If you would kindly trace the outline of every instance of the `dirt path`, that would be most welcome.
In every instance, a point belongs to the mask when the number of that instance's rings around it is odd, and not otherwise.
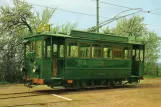
[[[29,91],[28,92],[28,88],[27,88],[22,85],[8,85],[0,86],[0,107],[19,107],[17,106],[24,107],[161,107],[161,78],[155,79],[146,79],[142,81],[141,82],[137,87],[133,87],[129,86],[129,87],[116,88],[112,89],[110,88],[86,90],[81,91],[65,90],[54,90],[49,88],[45,86],[37,87]]]

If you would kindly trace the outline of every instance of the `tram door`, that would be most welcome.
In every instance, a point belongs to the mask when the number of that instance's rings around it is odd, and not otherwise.
[[[43,69],[44,69],[43,73],[43,77],[46,78],[50,78],[51,77],[52,65],[52,52],[51,54],[52,45],[51,47],[52,42],[52,38],[50,37],[45,36],[44,39],[44,54],[43,67],[44,65]]]
[[[133,45],[132,56],[132,74],[131,75],[142,77],[144,72],[144,45]]]
[[[53,44],[53,52],[52,65],[53,69],[52,70],[52,75],[53,77],[57,76],[57,72],[58,68],[57,70],[57,65],[58,51],[58,45],[56,41],[54,41]]]
[[[64,58],[63,60],[64,56],[64,40],[60,38],[53,38],[53,52],[52,56],[53,54],[52,59],[52,76],[54,77],[58,77],[62,74],[63,64]]]

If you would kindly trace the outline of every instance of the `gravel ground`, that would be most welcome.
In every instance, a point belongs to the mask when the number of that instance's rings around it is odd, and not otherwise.
[[[139,85],[135,86],[130,86],[115,88],[99,88],[95,89],[77,90],[57,90],[49,88],[45,86],[40,86],[32,88],[34,89],[29,90],[21,84],[11,85],[1,85],[0,88],[0,107],[161,107],[161,78],[150,78],[143,80]]]

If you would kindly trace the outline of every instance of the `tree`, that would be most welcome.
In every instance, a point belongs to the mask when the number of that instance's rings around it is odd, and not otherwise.
[[[104,28],[103,27],[101,31],[106,34],[112,33],[112,30],[108,27]]]
[[[40,12],[38,12],[37,10],[36,15],[35,17],[31,19],[30,25],[31,25],[34,32],[34,33],[38,33],[37,32],[38,27],[42,26],[46,24],[49,24],[49,22],[52,16],[56,10],[57,9],[50,9],[50,11],[47,7],[44,11],[43,9],[42,15],[40,17]]]
[[[0,80],[6,80],[10,82],[17,82],[21,80],[22,78],[20,71],[21,66],[23,59],[23,44],[22,42],[24,37],[30,34],[36,33],[36,27],[38,27],[38,25],[49,23],[49,19],[50,19],[55,10],[51,9],[53,10],[45,9],[43,12],[42,16],[39,15],[37,11],[37,15],[34,16],[34,15],[32,11],[31,12],[32,6],[25,2],[21,0],[13,0],[14,7],[5,6],[0,8],[0,14],[1,12],[0,21],[1,24],[0,27],[1,32],[0,37],[0,49],[2,50],[0,53],[0,66],[1,70],[0,73]]]
[[[145,44],[145,74],[155,74],[157,60],[159,59],[160,47],[160,42],[161,38],[154,32],[149,31],[146,27],[143,21],[144,21],[144,18],[139,16],[135,16],[128,18],[120,19],[117,24],[116,27],[109,29],[108,27],[104,29],[103,30],[104,33],[113,33],[117,35],[126,36],[135,36],[137,41],[141,42]]]
[[[58,26],[60,25],[57,25],[51,28],[51,32],[54,33],[60,33],[69,34],[71,30],[76,29],[77,29],[77,23],[71,23],[69,22],[65,24]]]
[[[19,0],[13,0],[14,7],[8,7],[10,6],[3,7],[3,5],[0,9],[1,14],[0,19],[0,21],[3,25],[3,31],[9,32],[13,33],[11,32],[15,32],[15,30],[27,29],[25,28],[27,28],[31,34],[33,32],[31,27],[29,23],[30,19],[33,18],[33,13],[31,12],[32,6],[23,1]],[[12,29],[14,30],[11,30]]]
[[[136,37],[144,35],[144,30],[145,32],[147,28],[146,27],[146,26],[143,21],[144,21],[144,18],[139,16],[134,16],[132,17],[128,19],[129,18],[124,18],[118,21],[116,28],[114,28],[112,32],[117,34],[117,35],[132,36],[136,36]]]
[[[50,20],[55,11],[55,9],[50,9],[46,8],[45,11],[44,9],[41,16],[39,12],[36,12],[36,14],[33,13],[31,9],[32,9],[32,5],[30,5],[22,0],[13,0],[13,2],[14,6],[12,7],[6,6],[0,7],[0,33],[0,50],[3,50],[1,51],[0,52],[0,81],[2,80],[6,80],[10,82],[17,82],[21,81],[22,77],[20,71],[23,59],[23,49],[24,49],[22,41],[25,36],[30,35],[37,33],[37,29],[38,27],[49,23]],[[68,23],[61,26],[55,25],[56,26],[51,26],[51,33],[56,33],[60,31],[61,32],[68,33],[69,31],[70,30],[76,28],[76,24]]]
[[[147,33],[140,38],[140,41],[145,44],[145,72],[146,70],[145,74],[154,75],[155,75],[156,71],[157,63],[158,58],[159,60],[160,54],[160,42],[161,38],[158,36],[157,35],[155,32],[147,31]]]

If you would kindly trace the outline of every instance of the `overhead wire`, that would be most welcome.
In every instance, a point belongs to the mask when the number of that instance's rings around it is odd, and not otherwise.
[[[124,17],[132,15],[137,13],[143,10],[144,9],[139,8],[133,9],[135,8],[131,9],[133,8],[126,10],[125,10],[121,12],[112,18],[103,22],[102,21],[99,25],[99,29],[100,28],[112,22],[121,18],[125,18]],[[121,14],[128,11],[132,11],[130,10],[137,10],[139,11],[135,12],[125,15],[119,16]],[[97,27],[98,26],[94,26],[90,28],[89,27],[88,31],[95,31]]]
[[[154,11],[161,10],[161,8],[155,8],[157,9],[148,10],[150,11]]]
[[[118,5],[106,2],[100,1],[100,3],[102,3],[115,6],[128,9],[133,9],[133,8],[120,5]],[[161,14],[157,13],[150,12],[153,11],[160,10],[161,8],[156,8],[158,9],[154,9],[147,11],[143,11],[145,10],[139,11],[141,12],[148,13],[156,15],[161,15]],[[160,25],[146,24],[144,25],[152,26],[161,27]]]
[[[89,16],[94,16],[95,17],[97,15],[85,13],[73,11],[59,8],[55,8],[47,6],[37,4],[29,3],[29,4],[41,7],[50,8],[58,10],[72,13],[84,15]],[[109,19],[109,17],[101,16],[100,17],[100,18],[104,18]]]
[[[130,7],[124,6],[111,3],[107,2],[99,1],[101,3],[110,5],[120,7],[120,8],[133,9]],[[156,15],[161,15],[161,14],[157,13],[154,13],[149,10],[149,11],[142,10],[144,11],[140,11],[142,12]],[[91,0],[93,1],[95,0]],[[160,7],[160,9],[161,9],[161,8]]]
[[[135,8],[131,9],[133,8],[126,10],[125,10],[119,13],[115,16],[109,20],[107,20],[99,24],[102,24],[111,20],[117,20],[121,18],[125,18],[124,17],[132,15],[138,13],[144,9],[139,8],[133,9]],[[139,11],[135,12],[125,15],[119,16],[121,14],[128,11],[132,11],[130,10],[137,10]]]
[[[47,6],[37,4],[29,3],[29,4],[41,7],[50,8],[60,10],[60,11],[64,11],[72,13],[84,15],[89,16],[95,16],[97,15],[85,13],[72,11],[64,9],[59,8],[55,8]],[[124,8],[129,9],[140,9],[142,8],[132,8],[124,6],[114,4],[100,1],[100,3],[103,3],[115,6]],[[125,17],[129,15],[129,14],[127,15],[118,17],[117,19],[116,16],[118,16],[117,14],[115,17],[115,21],[116,20],[122,17]],[[161,26],[157,25],[149,24],[144,24],[147,25],[152,26],[161,27]],[[111,18],[110,17],[100,16],[101,18],[105,18],[110,20]],[[158,13],[152,13],[149,11],[157,10],[161,9],[161,8],[157,8],[159,9],[155,9],[148,11],[152,14],[156,14]],[[140,12],[139,10],[138,12],[132,13],[131,14],[134,14]],[[113,21],[112,19],[109,23]],[[161,14],[159,14],[157,15],[161,15]],[[144,10],[140,10],[142,11]],[[148,12],[147,10],[146,12]]]
[[[132,8],[124,6],[123,6],[110,3],[101,1],[98,1],[101,3],[111,5],[123,8],[130,9]],[[93,1],[94,1],[95,0],[93,0]]]

